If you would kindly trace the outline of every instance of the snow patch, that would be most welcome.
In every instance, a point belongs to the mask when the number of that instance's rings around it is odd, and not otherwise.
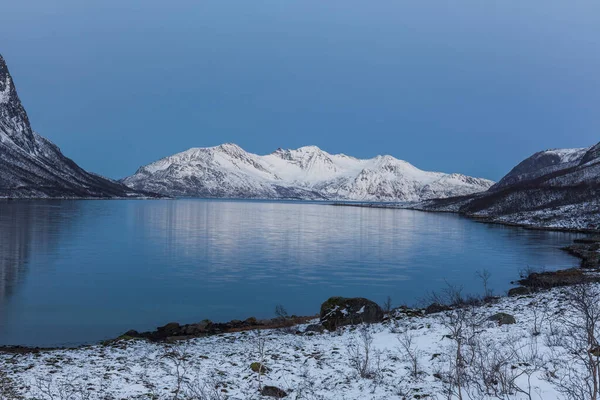
[[[9,102],[10,98],[11,84],[12,86],[11,80],[12,79],[8,76],[7,75],[4,89],[0,92],[0,104],[5,104]]]

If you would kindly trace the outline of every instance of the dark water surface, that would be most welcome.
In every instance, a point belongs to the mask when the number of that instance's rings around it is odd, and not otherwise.
[[[124,201],[18,201],[0,202],[0,344],[40,345],[44,346],[80,344],[114,337],[130,329],[149,330],[171,321],[190,323],[206,319],[221,321],[236,319],[273,317],[276,304],[283,304],[290,314],[309,315],[317,313],[321,302],[333,295],[366,297],[382,303],[389,294],[396,305],[404,303],[413,304],[428,292],[443,287],[446,281],[462,284],[467,292],[481,292],[481,284],[475,276],[475,271],[486,269],[492,273],[491,284],[497,294],[505,292],[523,267],[554,269],[574,266],[579,262],[557,248],[572,242],[574,234],[526,230],[478,223],[450,214],[435,214],[404,210],[358,208],[298,202],[222,201],[196,200]]]

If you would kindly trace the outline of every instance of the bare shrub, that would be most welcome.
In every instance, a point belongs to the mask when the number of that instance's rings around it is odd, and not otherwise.
[[[160,364],[167,375],[173,377],[175,381],[175,386],[173,390],[173,400],[183,399],[182,392],[186,383],[188,382],[188,374],[191,369],[190,361],[192,357],[186,345],[180,344],[179,344],[166,347],[162,355]]]
[[[376,362],[378,356],[380,359],[380,355],[372,349],[373,337],[367,324],[362,324],[357,328],[358,338],[353,337],[348,344],[347,351],[350,365],[357,373],[362,378],[366,378],[375,379],[380,371],[380,366]]]
[[[400,349],[401,353],[408,361],[410,366],[409,368],[410,376],[414,379],[419,379],[422,372],[420,365],[420,360],[424,353],[418,349],[415,344],[415,336],[410,333],[411,332],[406,331],[398,336],[398,340],[400,344]]]
[[[219,385],[217,381],[212,380],[207,383],[203,381],[199,376],[197,378],[189,382],[187,382],[183,391],[183,400],[224,400],[224,396],[219,389]]]
[[[298,385],[295,390],[295,400],[325,400],[326,398],[316,392],[314,385],[315,377],[311,375],[308,367],[304,366],[300,374],[301,381]]]
[[[487,300],[493,297],[493,291],[489,286],[489,281],[491,277],[491,273],[486,269],[480,271],[476,271],[476,276],[482,281],[483,289],[483,300]]]
[[[288,319],[289,317],[287,310],[285,309],[283,305],[279,304],[275,307],[275,314],[277,318],[278,319],[284,321]]]
[[[0,370],[0,400],[19,400],[24,399],[18,388],[20,384],[15,379],[10,377],[5,371]]]
[[[387,297],[385,301],[382,305],[382,308],[385,314],[389,314],[391,312],[392,308],[392,300],[390,296],[387,296]]]
[[[532,379],[533,375],[540,372],[545,364],[545,360],[538,350],[537,341],[533,339],[526,343],[522,343],[518,337],[511,337],[503,343],[499,343],[479,338],[474,350],[474,356],[468,370],[469,383],[468,388],[471,398],[482,398],[488,396],[500,399],[511,399],[518,395],[521,398],[532,399],[533,392]]]
[[[58,379],[54,379],[50,376],[41,377],[37,376],[34,380],[35,381],[32,390],[34,399],[39,400],[90,400],[98,398],[102,398],[105,394],[105,389],[102,379],[95,392],[89,391],[86,383],[84,377],[80,376],[74,376]]]
[[[540,301],[532,301],[529,305],[531,311],[533,315],[533,325],[531,329],[531,333],[533,336],[537,336],[541,334],[542,326],[545,322],[548,316],[548,308],[547,304],[541,304]]]
[[[567,291],[566,301],[570,312],[557,316],[559,323],[557,335],[554,339],[555,351],[563,350],[562,355],[570,358],[564,367],[547,375],[547,379],[555,384],[558,390],[569,399],[588,400],[598,400],[600,392],[600,288],[597,284],[583,283],[570,287]]]
[[[266,359],[266,338],[263,334],[261,330],[254,330],[253,333],[253,339],[252,337],[253,344],[254,356],[257,361],[258,365],[257,372],[257,379],[258,391],[262,390],[262,376],[266,371],[265,361]]]

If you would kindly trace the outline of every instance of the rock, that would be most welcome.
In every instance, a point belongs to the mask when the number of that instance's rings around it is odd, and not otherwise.
[[[511,288],[508,292],[508,296],[511,297],[526,295],[532,294],[531,293],[531,289],[523,286],[518,286],[520,287]]]
[[[323,333],[325,330],[324,326],[320,324],[311,324],[306,327],[304,331],[306,333],[308,332]]]
[[[261,395],[264,396],[279,398],[283,398],[287,396],[287,394],[285,391],[274,386],[264,386],[261,391]]]
[[[156,329],[161,334],[165,336],[172,336],[180,331],[180,324],[175,322],[172,322]]]
[[[364,298],[353,298],[331,297],[321,305],[320,316],[321,324],[330,331],[334,331],[341,326],[358,324],[363,323],[374,323],[383,321],[384,313],[380,306],[374,302]]]
[[[575,244],[562,248],[570,254],[581,259],[581,268],[586,269],[597,269],[600,265],[600,242],[597,242],[598,238],[589,238],[585,239],[581,239],[575,240]]]
[[[569,269],[565,270],[551,271],[530,274],[525,278],[520,280],[519,283],[524,286],[537,289],[544,289],[562,286],[572,285],[585,282],[589,280],[581,269]]]
[[[253,362],[250,366],[250,368],[253,372],[258,373],[260,372],[261,375],[266,373],[268,372],[268,368],[259,362]]]
[[[425,314],[432,314],[451,310],[451,307],[442,304],[436,303],[432,303],[432,304],[428,306],[425,310]]]
[[[505,313],[500,312],[488,318],[488,320],[498,322],[499,325],[514,324],[516,323],[516,319],[512,315]]]

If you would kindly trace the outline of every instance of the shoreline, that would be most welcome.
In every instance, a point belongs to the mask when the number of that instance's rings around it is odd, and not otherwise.
[[[396,204],[374,203],[340,203],[338,202],[330,205],[340,207],[376,208],[386,209],[407,210],[438,214],[452,214],[480,223],[491,224],[540,231],[577,233],[586,234],[600,234],[600,229],[569,228],[563,227],[552,227],[540,225],[534,225],[512,222],[495,220],[489,217],[472,216],[455,211],[445,210],[438,210],[424,209],[408,206],[404,206]]]
[[[243,321],[239,320],[233,320],[225,322],[213,322],[207,319],[197,323],[183,324],[172,322],[159,327],[152,331],[140,332],[132,329],[114,338],[100,341],[95,343],[72,346],[47,346],[0,345],[0,354],[33,354],[49,352],[60,350],[79,350],[100,345],[109,345],[120,341],[135,340],[144,340],[157,343],[169,343],[234,333],[265,330],[290,329],[318,319],[318,314],[310,316],[299,316],[293,315],[289,317],[258,320],[254,317],[250,317]],[[580,265],[574,268],[562,269],[554,271],[531,271],[528,276],[509,282],[516,286],[509,290],[507,296],[494,296],[495,300],[525,294],[529,295],[563,286],[568,286],[578,283],[581,279],[585,279],[585,272],[600,272],[600,236],[592,236],[585,238],[575,239],[571,245],[559,248],[580,260]],[[409,308],[417,311],[424,312],[426,308]],[[399,306],[393,310],[406,309],[406,306]],[[600,281],[600,278],[594,277],[592,281]]]
[[[60,349],[35,353],[15,354],[0,353],[0,377],[8,377],[9,388],[14,387],[23,398],[47,399],[48,393],[61,393],[66,388],[88,393],[88,399],[118,398],[125,400],[168,399],[180,388],[191,395],[181,399],[192,399],[196,388],[215,388],[214,395],[206,399],[268,399],[271,393],[286,393],[275,398],[331,400],[442,398],[453,369],[447,369],[456,347],[448,324],[452,315],[463,315],[459,308],[427,314],[419,310],[398,308],[392,311],[386,319],[372,324],[339,327],[335,332],[315,332],[306,324],[299,325],[293,330],[279,329],[227,333],[173,342],[126,339],[74,349]],[[543,361],[554,357],[551,371],[562,375],[573,365],[568,352],[554,353],[547,341],[556,335],[555,318],[571,318],[573,312],[568,306],[568,289],[556,287],[548,290],[512,297],[495,298],[488,302],[476,305],[468,303],[463,306],[472,323],[477,324],[476,340],[494,353],[512,357],[506,361],[507,370],[519,374],[526,370],[530,379],[516,381],[518,386],[545,399],[559,399],[555,383],[550,381]],[[368,372],[362,375],[353,364],[353,351],[366,336],[373,356]],[[477,364],[472,364],[474,377],[479,377]],[[478,396],[487,400],[494,396]],[[413,367],[419,371],[413,375]]]
[[[294,327],[316,319],[319,315],[307,316],[300,316],[292,315],[286,322],[278,318],[258,320],[252,316],[243,321],[235,320],[220,322],[214,322],[206,320],[197,323],[183,324],[176,322],[171,322],[152,331],[140,332],[132,329],[116,337],[96,342],[72,346],[44,346],[0,345],[0,354],[31,354],[61,350],[78,350],[123,340],[133,339],[155,341],[178,341],[244,331],[279,329]],[[583,272],[595,269],[600,271],[600,236],[591,236],[600,234],[600,230],[589,230],[553,227],[535,226],[491,220],[485,217],[473,217],[452,211],[442,210],[424,210],[397,205],[377,202],[367,203],[336,202],[328,204],[324,201],[310,201],[317,203],[321,202],[325,205],[341,207],[376,208],[408,210],[432,213],[451,213],[478,223],[498,225],[529,230],[577,233],[588,235],[587,238],[575,239],[573,243],[559,249],[580,260],[580,266],[573,268],[531,273],[543,276],[552,280],[561,273],[575,269]],[[0,202],[4,201],[61,200],[174,200],[178,198],[138,198],[4,198],[0,198]],[[508,291],[509,295],[511,290],[527,288],[532,291],[545,290],[556,287],[574,284],[561,282],[559,277],[557,282],[549,286],[536,288],[523,283],[529,277],[521,277],[509,283],[516,286]],[[177,334],[164,336],[163,333],[178,326],[181,330]],[[254,199],[227,199],[215,198],[223,200],[256,200]],[[187,328],[189,333],[183,333]],[[595,250],[589,251],[594,246]],[[499,296],[503,298],[508,296]]]

